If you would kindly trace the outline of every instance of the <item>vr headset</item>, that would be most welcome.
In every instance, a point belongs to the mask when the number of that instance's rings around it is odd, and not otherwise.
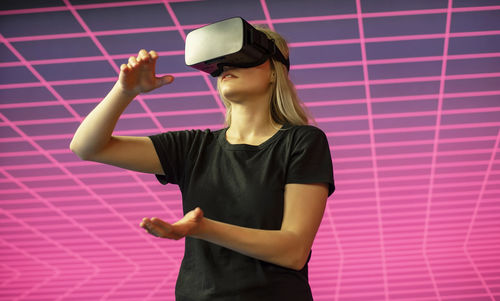
[[[242,18],[238,17],[234,17],[205,26],[192,31],[186,36],[185,53],[185,63],[189,66],[210,74],[214,77],[219,76],[223,71],[224,66],[229,66],[243,68],[255,67],[263,63],[269,58],[273,58],[282,63],[289,69],[289,59],[285,58],[273,40],[269,39],[264,33],[256,29]]]

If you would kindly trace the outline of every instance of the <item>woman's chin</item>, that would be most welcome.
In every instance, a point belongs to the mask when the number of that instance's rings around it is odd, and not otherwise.
[[[236,91],[235,89],[226,88],[221,90],[221,94],[222,94],[224,98],[232,102],[240,102],[237,100],[241,99],[241,97],[242,93],[240,91]]]

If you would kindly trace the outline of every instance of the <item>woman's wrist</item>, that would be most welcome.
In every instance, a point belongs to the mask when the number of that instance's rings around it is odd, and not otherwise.
[[[140,94],[140,93],[134,90],[129,90],[123,87],[123,86],[118,80],[113,87],[112,90],[121,98],[125,98],[130,99],[131,102],[136,96]]]
[[[191,233],[188,234],[188,236],[199,239],[203,239],[209,231],[210,223],[213,222],[213,221],[203,216],[198,223],[198,225],[196,228],[192,229]]]

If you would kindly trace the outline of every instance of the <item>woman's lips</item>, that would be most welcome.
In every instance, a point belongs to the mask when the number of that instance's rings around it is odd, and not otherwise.
[[[227,73],[223,75],[222,80],[233,79],[238,77],[230,73]]]

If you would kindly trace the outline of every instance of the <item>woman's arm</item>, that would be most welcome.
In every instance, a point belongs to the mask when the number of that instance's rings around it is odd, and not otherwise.
[[[179,239],[185,236],[190,236],[208,241],[258,259],[289,268],[298,270],[302,269],[306,262],[312,245],[323,215],[328,194],[327,184],[286,184],[285,189],[285,205],[282,225],[280,230],[262,230],[242,227],[214,221],[203,217],[202,211],[198,208],[190,212],[181,220],[173,224],[169,224],[157,218],[143,219],[141,226],[156,236],[173,239]]]
[[[83,121],[77,130],[70,144],[70,149],[82,159],[100,162],[139,171],[162,174],[162,169],[152,143],[148,137],[135,137],[113,136],[112,133],[120,116],[133,99],[140,93],[147,92],[169,83],[173,80],[173,76],[155,77],[155,64],[158,57],[155,51],[148,52],[141,50],[137,57],[130,57],[128,63],[121,65],[119,79],[109,93]]]

